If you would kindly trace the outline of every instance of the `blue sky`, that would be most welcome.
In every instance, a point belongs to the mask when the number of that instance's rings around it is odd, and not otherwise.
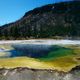
[[[71,1],[69,0],[0,0],[0,25],[3,25],[8,23],[13,22],[21,18],[25,13],[26,12],[33,9],[37,7],[41,7],[40,6],[52,3],[64,1]]]

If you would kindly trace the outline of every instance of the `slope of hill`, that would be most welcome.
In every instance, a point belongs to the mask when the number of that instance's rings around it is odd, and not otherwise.
[[[76,37],[80,37],[80,1],[68,1],[70,2],[65,2],[53,4],[49,4],[41,7],[35,8],[35,9],[28,12],[19,20],[15,22],[1,26],[0,29],[0,39],[20,39],[25,38],[23,39],[30,38],[54,38],[55,36],[68,37],[72,37],[72,38]]]

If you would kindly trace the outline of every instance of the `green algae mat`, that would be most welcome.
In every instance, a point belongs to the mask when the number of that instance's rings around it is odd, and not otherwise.
[[[26,45],[28,44],[22,45],[23,44],[19,45],[19,44],[15,46],[16,45],[2,44],[4,45],[0,45],[0,68],[9,68],[24,67],[36,69],[49,69],[61,71],[67,72],[71,70],[73,68],[80,65],[80,45]]]

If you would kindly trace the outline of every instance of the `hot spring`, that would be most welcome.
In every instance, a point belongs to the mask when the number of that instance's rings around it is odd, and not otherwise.
[[[64,56],[72,54],[72,49],[67,48],[57,45],[53,45],[39,44],[11,44],[13,45],[9,45],[13,48],[10,50],[5,50],[1,48],[1,50],[0,54],[4,54],[2,52],[6,53],[5,54],[5,55],[0,56],[1,58],[5,58],[18,57],[28,57],[42,59],[49,59],[53,58],[53,59],[57,57]]]

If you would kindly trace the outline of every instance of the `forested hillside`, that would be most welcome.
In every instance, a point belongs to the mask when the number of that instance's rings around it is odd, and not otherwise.
[[[25,38],[23,39],[32,38],[54,38],[55,36],[66,37],[80,37],[80,1],[71,1],[67,2],[63,2],[54,4],[49,4],[41,7],[35,8],[36,9],[30,11],[26,13],[25,14],[21,19],[15,22],[1,26],[0,29],[0,39],[21,39]]]

